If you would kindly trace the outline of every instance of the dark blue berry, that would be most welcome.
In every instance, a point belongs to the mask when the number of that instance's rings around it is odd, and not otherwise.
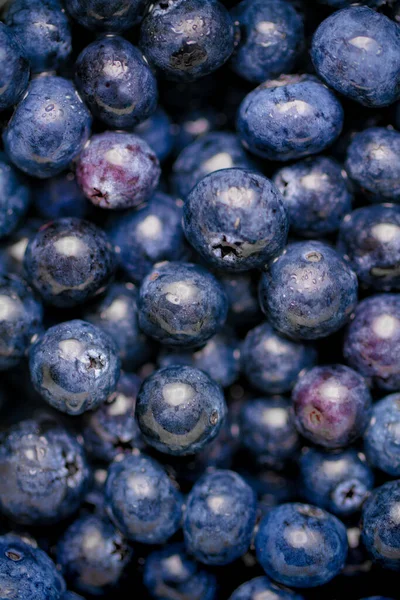
[[[73,435],[49,418],[44,417],[36,420],[21,421],[2,435],[0,450],[0,467],[2,475],[0,482],[0,511],[20,524],[33,525],[42,525],[55,523],[73,514],[81,503],[88,486],[90,473],[82,445]]]
[[[84,218],[89,211],[90,206],[78,185],[74,173],[67,172],[38,183],[33,189],[33,202],[36,209],[43,218],[50,220],[66,217]]]
[[[75,80],[77,87],[93,114],[106,125],[112,128],[123,129],[131,128],[148,118],[155,110],[158,96],[156,79],[138,49],[122,37],[116,36],[105,36],[86,46],[79,56],[76,62]]]
[[[105,401],[116,388],[120,372],[120,363],[117,350],[113,340],[107,333],[89,323],[79,320],[74,320],[58,324],[47,330],[30,349],[29,365],[32,383],[39,394],[52,406],[65,413],[76,415],[95,408]]]
[[[400,476],[400,394],[392,394],[380,400],[373,405],[370,421],[364,435],[364,447],[367,458],[370,464],[376,468],[378,468],[392,476],[396,477]]]
[[[239,107],[237,123],[238,134],[245,148],[257,155],[270,160],[285,161],[319,153],[336,140],[342,129],[344,115],[342,106],[331,91],[319,81],[308,76],[288,76],[275,81],[267,81],[248,94]]]
[[[29,62],[24,51],[12,29],[0,22],[0,60],[2,67],[0,78],[0,111],[10,108],[20,100],[28,85],[30,72]]]
[[[84,146],[88,138],[91,124],[91,117],[89,111],[83,103],[72,82],[60,77],[46,76],[32,80],[28,88],[27,93],[18,105],[3,134],[3,141],[6,152],[11,160],[18,168],[32,176],[40,178],[47,178],[58,174],[68,167],[69,163],[77,156]]]
[[[223,393],[220,387],[205,373],[196,368],[177,365],[158,370],[147,378],[140,389],[136,405],[136,416],[145,441],[160,451],[169,454],[184,455],[197,453],[215,438],[220,430],[226,415],[226,407]]]
[[[154,460],[143,455],[131,455],[113,463],[109,469],[105,491],[107,511],[120,531],[130,540],[148,544],[163,544],[177,531],[181,524],[182,498],[162,467]]]
[[[139,324],[143,331],[148,335],[169,346],[192,347],[199,346],[203,344],[221,329],[226,319],[228,307],[227,299],[222,287],[214,276],[203,268],[194,264],[174,262],[164,262],[155,267],[144,280],[140,289],[139,302]]]
[[[271,509],[261,522],[256,538],[256,546],[257,558],[269,577],[283,584],[295,587],[306,588],[318,586],[328,582],[340,572],[344,565],[347,552],[347,541],[346,530],[342,522],[324,510],[306,504],[294,503],[287,503]]]
[[[352,312],[356,306],[358,286],[356,275],[338,253],[327,244],[315,241],[292,243],[272,262],[262,276],[260,284],[260,303],[272,326],[289,337],[308,340],[325,337],[340,329],[349,319]]]
[[[24,258],[24,266],[29,280],[42,297],[46,303],[61,307],[75,306],[104,291],[115,269],[116,263],[113,249],[107,237],[103,231],[90,222],[74,218],[63,218],[49,223],[41,228],[37,234],[29,241]]]
[[[167,114],[162,107],[158,107],[154,113],[147,119],[135,127],[134,132],[139,136],[146,141],[148,145],[152,148],[160,162],[165,161],[171,154],[174,148],[175,142],[175,127]]]
[[[262,600],[263,596],[267,600],[271,599],[272,600],[303,600],[301,596],[290,590],[272,582],[270,579],[264,576],[255,578],[248,581],[235,590],[234,593],[230,596],[229,600]]]
[[[217,268],[240,271],[263,267],[282,250],[286,242],[288,229],[288,217],[280,194],[274,184],[264,176],[255,172],[236,168],[215,171],[202,179],[192,190],[188,196],[184,205],[184,216],[183,225],[187,239],[206,261]]]
[[[140,20],[145,8],[146,0],[112,0],[68,0],[66,7],[71,16],[81,25],[86,28],[98,31],[112,31],[117,32],[126,30],[137,24]]]
[[[230,563],[244,554],[247,550],[251,541],[256,518],[256,498],[254,492],[243,479],[237,473],[227,470],[217,470],[204,476],[196,482],[188,496],[183,526],[185,540],[187,551],[202,563],[214,565],[222,565]]]
[[[335,13],[323,21],[313,36],[311,55],[315,68],[319,75],[331,88],[364,105],[374,107],[385,106],[394,102],[400,96],[400,31],[397,24],[384,15],[365,7],[350,7]]]

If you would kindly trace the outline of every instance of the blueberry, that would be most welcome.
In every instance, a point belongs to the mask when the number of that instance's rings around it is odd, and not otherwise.
[[[396,477],[400,477],[400,394],[392,394],[382,399],[373,406],[370,422],[364,435],[364,446],[366,455],[370,464],[376,468],[378,468],[392,476]]]
[[[343,123],[343,110],[340,103],[329,89],[317,80],[308,76],[288,76],[275,81],[267,81],[248,94],[244,99],[239,108],[237,123],[238,134],[245,148],[251,152],[269,160],[282,161],[296,159],[321,152],[337,139],[341,131]]]
[[[282,201],[282,197],[273,183],[264,176],[244,169],[232,168],[214,172],[204,178],[192,189],[185,202],[183,225],[187,239],[208,263],[218,268],[239,271],[262,267],[282,250],[286,242],[288,230],[288,217]]]
[[[400,480],[395,480],[384,484],[373,491],[363,508],[362,519],[362,540],[369,553],[375,561],[386,569],[390,569],[395,571],[399,571],[400,563],[400,537],[398,513],[400,505]]]
[[[288,211],[291,229],[293,233],[303,237],[322,237],[337,230],[343,217],[351,211],[352,196],[346,173],[334,159],[322,156],[320,157],[306,159],[289,166],[285,166],[275,173],[273,180],[283,197],[284,204]]]
[[[51,419],[45,417],[35,420],[22,421],[2,434],[0,450],[0,467],[2,475],[0,482],[0,511],[20,524],[41,525],[55,523],[73,514],[78,508],[88,487],[90,472],[81,443],[71,434]]]
[[[66,7],[71,16],[82,26],[96,31],[117,32],[123,31],[130,28],[139,22],[143,13],[146,4],[146,0],[112,0],[68,0]]]
[[[288,461],[294,457],[299,447],[299,438],[291,411],[291,404],[289,400],[283,397],[275,397],[269,398],[250,399],[243,404],[239,417],[240,439],[243,446],[248,450],[258,463],[276,469],[282,469]]]
[[[169,117],[162,107],[158,107],[154,113],[147,119],[135,127],[134,132],[136,134],[146,141],[148,145],[152,148],[160,162],[165,161],[171,154],[174,148],[175,142],[175,129]]]
[[[322,585],[332,579],[340,572],[344,565],[347,552],[347,539],[345,526],[338,519],[324,510],[306,504],[294,503],[287,503],[271,509],[263,519],[260,524],[256,539],[256,547],[257,559],[269,577],[285,585],[302,588],[308,588]]]
[[[156,263],[166,260],[174,261],[184,259],[188,253],[186,242],[182,226],[182,207],[180,201],[175,201],[172,197],[160,192],[156,192],[145,205],[134,211],[126,212],[116,217],[112,222],[110,229],[110,235],[119,257],[121,266],[131,280],[140,283],[151,271]]]
[[[176,365],[162,369],[156,371],[145,380],[139,392],[136,405],[136,416],[145,441],[163,453],[179,455],[194,454],[202,449],[215,438],[220,430],[226,415],[226,405],[221,388],[205,373],[196,368]]]
[[[340,329],[348,320],[357,303],[357,276],[335,250],[325,243],[314,241],[292,243],[271,263],[261,278],[259,291],[261,306],[272,326],[282,333],[292,338],[309,340],[325,337]]]
[[[109,469],[105,492],[107,509],[113,521],[125,536],[130,540],[148,544],[161,544],[166,542],[177,530],[181,524],[182,498],[162,467],[154,460],[148,457],[131,455],[113,463]]]
[[[180,154],[173,165],[172,170],[172,183],[173,189],[178,196],[185,199],[194,186],[201,181],[203,177],[221,169],[240,168],[254,169],[255,165],[251,159],[246,153],[235,134],[226,132],[211,132],[203,135],[185,147]]]
[[[363,433],[370,419],[372,399],[364,378],[358,373],[343,365],[316,366],[299,378],[292,395],[296,426],[301,434],[312,442],[327,448],[339,448],[349,445]]]
[[[226,470],[217,470],[200,478],[193,487],[187,498],[183,527],[185,542],[188,552],[201,562],[212,565],[222,565],[230,563],[244,554],[247,550],[251,541],[256,518],[256,498],[254,492],[237,472]]]
[[[44,219],[51,220],[66,217],[84,218],[87,214],[90,206],[77,183],[74,173],[70,172],[65,172],[59,175],[43,181],[33,188],[33,201],[35,208]]]
[[[81,596],[72,592],[68,591],[62,596],[61,600],[83,600],[85,599]]]
[[[71,42],[71,33],[67,16],[60,0],[14,0],[11,4],[6,15],[6,23],[16,35],[30,63],[32,72],[37,73],[56,70],[65,63],[70,56],[72,51]]]
[[[69,163],[79,154],[88,139],[91,122],[91,116],[72,83],[60,77],[46,76],[32,80],[28,88],[27,93],[19,104],[4,131],[3,136],[4,147],[10,159],[19,169],[37,178],[47,178],[58,174],[68,167]]]
[[[134,134],[110,131],[93,136],[79,157],[77,162],[76,173],[78,182],[87,198],[95,205],[108,209],[124,209],[137,206],[149,198],[158,184],[160,169],[158,159],[146,142]]]
[[[339,237],[339,250],[346,255],[360,282],[366,287],[383,291],[400,290],[400,206],[388,204],[381,204],[358,209],[345,217],[340,228]]]
[[[140,47],[150,64],[160,70],[161,74],[169,79],[191,81],[207,75],[222,66],[228,59],[232,53],[235,43],[235,31],[233,22],[226,8],[216,0],[158,0],[149,6],[148,11],[142,23],[140,33]]]
[[[156,79],[138,49],[122,37],[116,36],[105,36],[86,46],[79,56],[76,62],[75,80],[77,87],[93,114],[106,125],[112,128],[122,129],[131,128],[150,116],[156,108],[158,95]]]
[[[0,248],[0,261],[2,266],[2,270],[5,274],[6,271],[11,274],[17,274],[23,277],[27,277],[23,266],[23,262],[26,249],[30,239],[37,233],[40,228],[44,224],[43,220],[36,218],[29,218],[24,220],[20,227],[19,227],[5,240]]]
[[[73,320],[53,326],[44,333],[32,347],[30,351],[29,364],[32,383],[39,394],[43,397],[45,401],[59,410],[68,414],[75,415],[94,409],[104,402],[116,388],[120,372],[120,363],[116,347],[111,337],[100,329],[86,322],[79,320]]]
[[[120,580],[124,570],[132,558],[132,550],[119,532],[108,519],[90,515],[78,519],[70,525],[59,540],[57,546],[56,555],[57,561],[67,582],[76,590],[93,595],[100,595],[110,591]]]
[[[300,479],[303,495],[307,501],[312,502],[318,506],[327,510],[340,517],[346,517],[360,510],[363,503],[372,489],[374,481],[374,476],[363,455],[351,449],[336,453],[329,453],[314,449],[310,449],[303,454],[300,460]]]
[[[191,347],[203,344],[221,329],[226,319],[228,307],[227,299],[222,287],[214,276],[203,268],[194,264],[173,262],[158,263],[144,280],[140,289],[139,302],[139,323],[142,330],[148,335],[169,346]]]
[[[210,105],[202,106],[198,108],[192,108],[185,103],[184,112],[177,115],[176,120],[177,122],[173,125],[176,129],[176,136],[175,147],[177,152],[181,152],[186,147],[202,136],[208,135],[221,127],[225,123],[226,119],[225,115],[221,114],[217,109]],[[194,85],[180,84],[193,93]],[[174,98],[181,96],[177,96],[176,88],[173,88]],[[202,80],[200,84],[204,83]]]
[[[351,179],[355,182],[364,196],[371,202],[381,202],[385,200],[396,202],[400,202],[400,168],[396,158],[400,151],[400,133],[392,130],[380,127],[372,127],[363,130],[354,136],[347,150],[346,168]]]
[[[0,537],[0,575],[2,596],[8,600],[64,600],[65,584],[55,565],[49,557],[43,550],[28,543],[20,536],[9,534]]]
[[[215,576],[202,569],[187,555],[183,544],[172,544],[161,550],[153,551],[147,558],[145,563],[143,579],[146,588],[154,600],[215,600],[217,596],[217,584]]]
[[[14,275],[0,275],[0,371],[6,370],[17,365],[24,357],[34,336],[41,332],[43,313],[42,306],[29,286],[20,278]]]
[[[219,271],[218,278],[224,289],[227,295],[229,304],[228,321],[233,327],[248,327],[253,326],[262,320],[262,315],[258,301],[257,282],[255,272],[235,272]]]
[[[317,73],[329,86],[346,96],[366,106],[375,107],[385,106],[394,102],[400,96],[400,30],[394,22],[384,15],[376,12],[367,7],[350,7],[335,13],[323,21],[314,34],[312,43],[311,56]]]
[[[8,235],[13,232],[27,211],[29,206],[31,195],[30,190],[25,180],[9,161],[4,153],[0,151],[0,238]]]
[[[271,600],[303,600],[301,596],[290,590],[274,583],[269,578],[265,577],[257,577],[246,582],[236,589],[229,599],[230,600],[256,600],[264,598],[267,600],[271,597]]]
[[[74,218],[63,218],[49,223],[41,228],[37,234],[30,240],[26,249],[24,260],[24,266],[29,280],[42,297],[46,303],[61,307],[75,306],[104,291],[112,275],[116,265],[115,257],[112,246],[103,231],[90,222]]]
[[[98,304],[85,311],[85,320],[100,328],[113,338],[115,343],[119,350],[119,354],[123,367],[130,371],[134,370],[150,358],[152,349],[149,341],[139,328],[137,300],[137,290],[133,283],[113,283],[109,288],[105,296],[100,300]]]
[[[138,449],[143,449],[145,444],[134,416],[137,395],[141,384],[140,378],[134,374],[122,373],[119,379],[115,392],[96,410],[87,414],[82,432],[87,452],[94,459],[105,462],[110,462],[117,456]]]
[[[2,65],[2,69],[0,77],[0,111],[7,109],[18,103],[25,91],[28,85],[30,72],[30,66],[25,53],[16,36],[12,29],[0,22],[0,61]]]
[[[303,344],[289,340],[276,333],[268,323],[263,323],[248,332],[241,349],[241,355],[242,369],[249,383],[257,389],[267,394],[284,393],[292,389],[300,372],[304,369],[314,366],[317,356],[316,351],[313,346]]]
[[[232,10],[231,15],[234,21],[238,21],[241,31],[241,41],[231,61],[231,66],[238,75],[252,82],[261,83],[287,72],[292,72],[303,49],[304,41],[304,31],[303,20],[293,5],[285,0],[275,0],[269,3],[262,0],[243,0]]]
[[[366,377],[370,377],[379,388],[389,391],[396,391],[400,389],[400,297],[395,294],[380,294],[368,298],[359,303],[354,314],[354,318],[347,331],[343,349],[344,357],[350,365]]]

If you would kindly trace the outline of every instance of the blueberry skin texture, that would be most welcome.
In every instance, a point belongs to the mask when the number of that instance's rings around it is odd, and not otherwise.
[[[260,279],[259,296],[261,307],[273,327],[290,338],[308,340],[323,338],[339,330],[348,320],[357,303],[358,284],[356,275],[336,251],[325,243],[314,241],[290,243],[286,248],[269,266]]]
[[[46,180],[41,180],[39,184],[33,188],[33,204],[40,216],[47,220],[52,220],[67,217],[85,218],[89,211],[90,206],[77,183],[74,173],[70,172],[64,172],[64,173]]]
[[[365,380],[359,373],[343,365],[316,366],[298,378],[292,393],[293,407],[296,427],[301,434],[309,440],[326,448],[340,448],[349,445],[364,432],[370,419],[372,399]]]
[[[388,391],[396,391],[400,389],[400,297],[395,294],[380,294],[368,298],[359,303],[354,313],[354,317],[347,330],[345,337],[343,351],[344,356],[349,365],[366,377],[371,378],[374,384],[381,389]]]
[[[193,367],[178,365],[164,368],[156,371],[145,380],[139,391],[136,406],[136,417],[143,436],[146,442],[161,452],[168,454],[179,455],[195,454],[200,451],[218,435],[225,418],[227,410],[223,393],[219,385],[214,382],[207,374]]]
[[[314,366],[317,359],[317,354],[314,347],[289,340],[279,335],[266,321],[248,332],[241,348],[241,359],[242,369],[249,383],[257,389],[267,394],[284,393],[289,392],[295,384],[299,374],[302,370]]]
[[[182,510],[182,497],[173,484],[160,464],[154,460],[143,455],[132,455],[111,464],[109,469],[105,489],[105,495],[107,511],[113,521],[118,528],[129,540],[149,544],[163,544],[177,531],[181,524]]]
[[[144,280],[140,289],[139,300],[139,326],[149,336],[168,346],[188,348],[202,345],[220,330],[224,324],[227,316],[228,304],[224,290],[216,278],[206,270],[200,266],[189,263],[175,262],[164,262],[155,267]]]
[[[336,12],[322,22],[313,36],[311,52],[312,61],[319,76],[333,89],[361,104],[370,107],[378,107],[390,105],[397,100],[400,94],[400,31],[396,23],[387,17],[367,7],[350,7]]]
[[[302,588],[309,588],[318,586],[328,582],[340,572],[344,565],[347,553],[347,539],[346,530],[342,522],[324,510],[306,504],[294,503],[287,503],[271,509],[263,519],[260,524],[255,543],[257,558],[267,575],[281,584]]]
[[[267,3],[263,0],[243,0],[230,12],[234,22],[238,21],[242,34],[241,41],[232,58],[230,63],[235,73],[251,82],[260,83],[288,72],[292,72],[303,48],[304,42],[304,27],[302,18],[292,5],[284,0],[276,0]]]
[[[275,81],[266,81],[246,96],[239,107],[237,122],[238,134],[245,148],[254,154],[275,161],[288,161],[319,153],[335,141],[341,132],[343,124],[343,108],[332,92],[320,82],[307,76],[291,76]]]
[[[53,326],[44,333],[30,349],[29,362],[30,373],[33,386],[46,402],[61,412],[73,415],[78,415],[88,410],[93,410],[103,403],[116,388],[120,373],[120,362],[117,349],[112,338],[100,329],[86,322],[79,320],[72,320]]]
[[[290,400],[283,397],[278,397],[251,399],[244,403],[239,414],[239,421],[240,439],[242,446],[248,450],[258,463],[276,469],[282,469],[288,461],[294,457],[299,447],[299,437],[294,424]]]
[[[174,191],[179,197],[185,199],[194,186],[204,177],[216,171],[233,168],[254,169],[255,165],[243,148],[238,138],[235,134],[227,132],[211,132],[203,135],[188,145],[183,149],[174,163],[172,169],[171,183]]]
[[[169,117],[162,107],[158,107],[152,115],[134,128],[134,133],[146,141],[148,145],[152,148],[160,162],[165,161],[171,154],[175,145],[175,140],[174,125]]]
[[[111,128],[124,129],[133,127],[150,116],[156,108],[158,96],[156,79],[142,56],[141,52],[125,39],[118,36],[100,38],[87,46],[78,57],[75,68],[75,81],[78,89],[94,116]]]
[[[30,73],[30,67],[29,62],[16,36],[11,28],[7,27],[4,23],[0,23],[0,61],[2,65],[2,69],[0,77],[0,111],[7,109],[18,103],[25,91],[28,85]]]
[[[357,133],[353,138],[347,150],[347,156],[345,165],[349,176],[368,200],[373,203],[385,201],[400,202],[400,167],[397,160],[400,150],[400,133],[381,127],[373,127]]]
[[[257,279],[254,272],[234,272],[220,271],[216,274],[227,295],[229,306],[228,323],[237,328],[244,327],[245,329],[253,326],[262,320],[262,315],[258,299]]]
[[[269,578],[261,576],[250,580],[246,582],[236,589],[229,599],[230,600],[256,600],[260,597],[262,599],[264,594],[266,599],[271,598],[271,600],[303,600],[303,597],[290,590],[272,582]]]
[[[146,4],[146,0],[124,0],[121,4],[121,0],[68,0],[66,7],[70,15],[81,25],[86,28],[97,31],[118,32],[126,30],[137,24],[140,20]]]
[[[400,206],[387,204],[382,204],[359,208],[344,218],[339,231],[338,248],[348,258],[353,269],[357,275],[361,285],[370,289],[380,291],[394,291],[400,289]]]
[[[171,80],[192,81],[209,74],[222,66],[228,59],[233,51],[235,43],[235,30],[233,22],[226,8],[216,0],[174,0],[166,2],[158,0],[150,6],[141,26],[139,45],[150,65],[159,70],[164,77]]]
[[[38,292],[46,303],[60,307],[71,307],[81,304],[89,299],[105,290],[114,272],[116,265],[116,258],[111,244],[104,232],[99,228],[90,222],[74,218],[62,218],[44,225],[29,242],[26,249],[24,259],[24,266],[28,279]]]
[[[0,275],[0,372],[7,370],[19,364],[21,360],[25,357],[33,337],[41,331],[43,315],[42,305],[26,282],[16,275]]]
[[[14,0],[11,5],[6,15],[6,23],[16,35],[30,63],[33,74],[56,70],[65,63],[72,53],[72,42],[69,22],[60,0]]]
[[[77,160],[76,169],[77,180],[87,198],[95,205],[105,209],[124,209],[138,206],[150,197],[157,186],[161,172],[158,159],[153,151],[144,140],[134,134],[108,131],[101,134],[94,135]]]
[[[275,173],[273,181],[282,195],[284,204],[288,212],[292,232],[302,237],[318,238],[333,233],[338,229],[343,217],[351,211],[352,197],[346,172],[334,159],[327,157],[319,157],[306,159],[289,166],[284,167]]]
[[[0,536],[0,577],[2,584],[2,591],[6,595],[7,600],[27,600],[31,599],[44,600],[64,600],[65,582],[52,561],[44,551],[24,541],[22,537],[12,534]]]
[[[183,544],[172,544],[161,550],[154,551],[147,557],[144,568],[143,581],[148,592],[154,600],[188,600],[215,600],[217,596],[217,582],[215,576],[203,569],[187,555]]]
[[[13,232],[27,211],[31,200],[31,193],[27,183],[18,171],[12,165],[3,152],[0,152],[0,238],[8,235]]]
[[[146,203],[137,210],[125,212],[113,220],[109,230],[110,237],[114,244],[121,266],[131,281],[139,283],[151,272],[155,264],[166,260],[177,261],[184,259],[188,253],[188,248],[182,226],[182,206],[180,202],[161,192],[156,192]]]
[[[282,250],[286,243],[288,231],[288,216],[283,204],[282,197],[273,183],[261,174],[242,169],[232,168],[214,172],[202,179],[190,192],[184,205],[183,227],[188,241],[207,262],[217,268],[236,271],[244,271],[262,267]]]
[[[132,550],[119,532],[107,518],[102,518],[95,515],[88,515],[78,519],[71,524],[58,541],[56,553],[57,564],[61,567],[62,573],[69,584],[78,591],[97,596],[109,592],[118,584],[125,568],[132,558]]]
[[[145,444],[134,416],[137,396],[141,383],[140,377],[130,373],[121,373],[115,392],[96,410],[87,414],[82,431],[86,450],[93,459],[107,463],[111,462],[116,457],[137,449],[142,450]]]
[[[132,283],[113,283],[97,305],[85,311],[84,319],[106,332],[114,341],[119,350],[119,354],[123,368],[133,371],[147,361],[151,356],[152,351],[151,344],[144,334],[140,331],[138,320],[138,291]]]
[[[82,444],[73,435],[53,421],[45,416],[41,419],[22,421],[2,434],[0,453],[0,468],[3,475],[0,482],[0,511],[18,524],[36,526],[54,524],[72,515],[79,507],[88,488],[90,473]]]
[[[217,470],[203,476],[196,482],[187,498],[186,508],[183,525],[184,538],[187,551],[195,557],[200,562],[211,565],[225,565],[232,562],[244,554],[247,550],[251,541],[255,524],[257,503],[254,492],[241,476],[230,470]]]
[[[395,480],[387,483],[375,489],[363,507],[362,518],[362,540],[368,552],[376,562],[386,569],[398,571],[400,567],[400,562],[399,558],[400,550],[400,544],[399,523],[397,517],[397,513],[400,501],[400,480]]]
[[[91,115],[78,94],[74,85],[69,81],[60,77],[50,76],[44,76],[33,80],[29,85],[27,93],[18,105],[3,133],[3,141],[5,150],[12,162],[21,170],[36,178],[45,179],[61,173],[80,152],[88,139],[91,125]]]
[[[373,407],[370,421],[364,435],[364,448],[368,461],[373,467],[378,468],[391,476],[396,477],[400,477],[400,394],[392,394],[378,401]]]
[[[353,514],[359,511],[363,503],[373,489],[374,481],[374,475],[367,463],[364,456],[352,449],[337,453],[329,453],[314,449],[308,449],[300,459],[300,483],[303,495],[306,500],[342,518]]]

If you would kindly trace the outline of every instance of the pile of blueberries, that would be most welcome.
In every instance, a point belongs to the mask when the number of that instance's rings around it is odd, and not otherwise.
[[[0,0],[0,600],[229,600],[399,600],[400,541],[400,0]]]

